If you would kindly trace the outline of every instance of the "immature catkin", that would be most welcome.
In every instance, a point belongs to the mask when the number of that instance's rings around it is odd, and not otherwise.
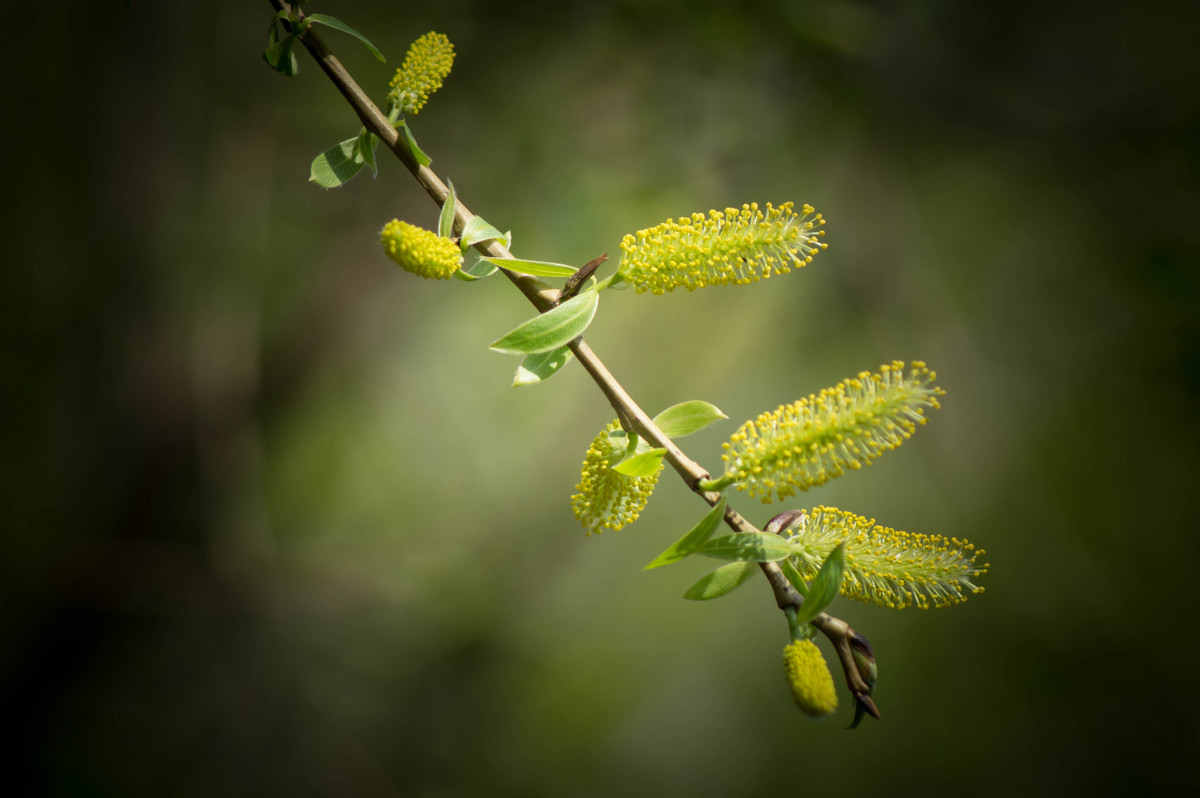
[[[876,525],[874,520],[833,508],[818,506],[800,517],[784,534],[803,550],[791,560],[804,578],[815,578],[823,561],[840,542],[844,544],[845,568],[840,594],[848,598],[891,609],[902,609],[915,605],[921,609],[947,607],[965,601],[968,595],[983,591],[972,580],[986,573],[989,564],[976,561],[985,553],[966,541],[951,537],[910,533]]]
[[[423,108],[429,97],[441,87],[444,79],[450,73],[454,57],[454,47],[444,34],[430,32],[418,38],[410,47],[403,62],[390,83],[388,98],[390,105],[398,108],[404,115],[415,115]]]
[[[611,468],[623,459],[625,448],[619,422],[614,420],[594,438],[583,461],[580,482],[576,487],[579,493],[571,497],[573,512],[590,534],[602,532],[604,528],[617,530],[634,521],[645,507],[661,473],[662,464],[653,475],[641,477],[628,477]]]
[[[836,710],[838,702],[836,690],[831,673],[818,647],[810,640],[794,640],[784,648],[783,657],[786,677],[796,704],[807,715],[817,718],[827,717]]]
[[[810,206],[804,205],[800,216],[793,211],[793,203],[788,202],[776,208],[767,202],[764,214],[756,203],[733,208],[666,221],[654,227],[624,237],[621,243],[622,259],[617,272],[640,293],[662,294],[682,287],[690,291],[709,285],[747,284],[806,265],[826,244],[820,241],[824,219]]]
[[[459,247],[450,240],[425,229],[394,219],[381,230],[381,243],[386,255],[407,271],[428,279],[449,279],[461,267],[463,259]]]
[[[902,361],[895,361],[875,374],[863,371],[859,375],[743,424],[724,447],[725,479],[767,503],[822,484],[835,477],[868,464],[885,451],[896,448],[926,421],[924,410],[939,407],[938,397],[945,393],[931,383],[937,376],[920,361],[914,361],[906,375]]]

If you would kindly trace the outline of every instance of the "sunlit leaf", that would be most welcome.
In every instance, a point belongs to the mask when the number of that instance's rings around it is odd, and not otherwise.
[[[839,593],[845,568],[844,543],[839,543],[825,560],[809,587],[809,591],[804,603],[796,613],[796,623],[806,623],[812,620],[829,606]]]
[[[550,276],[554,277],[569,276],[577,271],[576,268],[563,264],[511,258],[509,259],[483,256],[483,259],[512,271],[537,276]]]
[[[367,38],[357,31],[334,17],[318,13],[308,15],[305,21],[309,23],[322,24],[353,36],[359,39],[371,52],[380,62],[387,62],[382,54]]]
[[[707,600],[717,598],[731,592],[749,579],[758,568],[757,564],[750,562],[734,562],[720,567],[704,575],[691,586],[684,594],[684,599],[695,600]]]
[[[515,354],[528,354],[548,351],[566,344],[584,332],[595,316],[598,303],[598,292],[589,291],[525,322],[491,344],[489,348],[497,352]]]
[[[729,418],[713,404],[699,400],[692,400],[669,407],[654,418],[654,422],[668,437],[675,438],[682,437],[698,431],[718,420]]]
[[[631,477],[641,477],[654,475],[659,470],[663,457],[666,452],[666,448],[655,448],[643,453],[633,454],[612,467],[615,472]]]
[[[358,151],[358,136],[331,146],[315,158],[311,164],[309,180],[324,188],[336,188],[342,186],[357,174],[363,167],[365,163]]]
[[[710,541],[697,549],[695,553],[719,559],[753,562],[770,562],[784,559],[794,552],[792,547],[785,541],[777,536],[764,533],[734,533]]]
[[[448,238],[452,237],[456,205],[456,194],[452,181],[448,181],[448,195],[446,200],[443,205],[439,218],[439,225],[438,230],[441,237]]]
[[[536,384],[547,379],[563,367],[574,355],[566,345],[546,352],[528,355],[517,368],[512,387],[518,387]]]
[[[716,505],[686,534],[669,547],[642,569],[648,570],[664,566],[684,559],[709,540],[719,525],[724,515],[726,502],[726,497],[722,496]]]

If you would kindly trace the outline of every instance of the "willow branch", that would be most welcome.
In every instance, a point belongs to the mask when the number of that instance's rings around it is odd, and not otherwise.
[[[309,25],[299,39],[353,109],[365,128],[382,142],[408,170],[440,208],[449,199],[449,189],[433,171],[417,162],[393,126]],[[683,452],[633,399],[581,336],[570,342],[570,349],[622,419],[631,424],[639,435],[666,450],[665,458],[689,488],[713,507],[722,494],[702,490],[697,483],[710,478],[709,472]],[[822,612],[812,623],[833,642],[852,692],[866,694],[867,688],[854,664],[848,638],[850,627],[843,621]],[[535,278],[501,267],[500,271],[516,286],[539,312],[546,312],[558,303],[561,292]],[[781,610],[802,605],[803,599],[775,562],[759,563]],[[727,505],[723,521],[736,532],[756,532],[760,530]],[[492,240],[475,245],[482,254],[498,259],[511,259],[513,255],[500,241]],[[454,231],[461,231],[474,215],[456,196]],[[276,10],[292,13],[302,20],[304,15],[282,0],[268,0]]]

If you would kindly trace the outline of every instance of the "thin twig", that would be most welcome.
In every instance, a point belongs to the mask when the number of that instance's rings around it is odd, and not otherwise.
[[[440,207],[449,197],[449,189],[432,170],[417,163],[388,120],[309,25],[299,39],[356,113],[365,128],[381,140],[394,154]],[[568,344],[571,350],[623,420],[633,425],[639,435],[666,451],[665,458],[688,486],[712,507],[720,500],[720,493],[703,491],[698,482],[711,478],[709,472],[689,457],[655,425],[651,418],[632,398],[580,336]],[[850,627],[843,621],[822,612],[812,623],[833,643],[852,691],[866,695],[867,689],[854,662],[848,638]],[[560,292],[534,277],[500,267],[501,271],[541,313],[550,310],[557,302]],[[800,606],[804,600],[775,562],[758,563],[767,578],[780,610]],[[760,530],[727,505],[724,522],[736,532],[756,532]],[[513,258],[511,252],[498,241],[492,240],[475,245],[484,255],[500,259]],[[456,198],[454,230],[460,233],[474,214]],[[282,0],[268,0],[276,10],[295,14],[299,20],[305,16]]]

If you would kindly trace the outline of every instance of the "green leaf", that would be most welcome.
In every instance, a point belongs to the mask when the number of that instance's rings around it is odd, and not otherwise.
[[[707,600],[717,598],[731,592],[749,579],[757,568],[756,564],[749,562],[735,562],[720,567],[704,575],[691,586],[684,594],[684,599],[695,600]]]
[[[409,127],[402,121],[397,124],[398,129],[402,130],[407,146],[415,161],[422,167],[427,167],[431,164],[431,160],[419,147]]]
[[[310,23],[322,24],[353,36],[360,40],[380,62],[387,62],[382,54],[367,38],[357,31],[339,20],[328,15],[316,13],[308,15],[305,20]]]
[[[470,247],[480,242],[493,239],[503,241],[508,245],[509,239],[506,235],[490,224],[480,216],[473,216],[465,226],[461,238],[460,245],[465,252]]]
[[[542,353],[527,355],[517,368],[512,387],[518,387],[536,384],[547,379],[563,367],[574,356],[568,346],[564,346]]]
[[[531,275],[556,277],[561,276],[569,276],[577,272],[576,268],[563,264],[511,258],[507,259],[483,256],[484,260],[513,271]]]
[[[666,448],[655,448],[643,453],[635,454],[624,459],[613,467],[614,471],[628,477],[637,477],[650,476],[657,473],[666,452]]]
[[[654,418],[654,422],[668,437],[675,438],[686,436],[698,431],[718,420],[729,418],[713,404],[699,400],[692,400],[669,407]]]
[[[845,568],[844,543],[839,543],[825,560],[816,576],[809,587],[809,591],[804,603],[796,613],[796,623],[806,623],[811,621],[828,607],[839,593]]]
[[[270,67],[284,76],[294,76],[298,71],[298,61],[293,50],[296,39],[296,33],[289,34],[286,38],[281,40],[277,29],[273,24],[268,35],[269,47],[263,52],[263,58]]]
[[[461,268],[454,273],[454,277],[466,281],[473,281],[485,278],[496,272],[497,268],[493,265],[482,260],[475,251],[468,248],[466,255],[467,263]],[[470,259],[474,256],[473,260]]]
[[[724,515],[726,502],[726,497],[722,496],[718,502],[701,520],[695,527],[660,554],[642,570],[649,570],[677,562],[687,557],[709,540],[719,525]]]
[[[764,533],[734,533],[710,541],[697,549],[695,553],[715,558],[751,562],[766,562],[783,560],[794,552],[789,544],[778,536]]]
[[[456,194],[452,181],[448,181],[448,195],[446,200],[443,205],[439,218],[439,225],[438,229],[440,237],[447,238],[452,238],[456,204]]]
[[[781,569],[792,585],[802,596],[807,596],[809,591],[808,585],[806,584],[802,575],[792,562],[790,558],[781,562]]]
[[[370,168],[373,177],[377,177],[377,168],[374,153],[376,147],[379,139],[364,128],[360,133],[356,141],[355,158],[362,161],[363,164]]]
[[[549,351],[564,345],[583,333],[595,316],[598,303],[598,292],[589,291],[525,322],[490,345],[490,349],[497,352],[515,354],[529,354]]]
[[[317,156],[311,164],[309,180],[324,188],[337,188],[349,181],[363,168],[364,162],[357,150],[358,136],[334,145]]]

